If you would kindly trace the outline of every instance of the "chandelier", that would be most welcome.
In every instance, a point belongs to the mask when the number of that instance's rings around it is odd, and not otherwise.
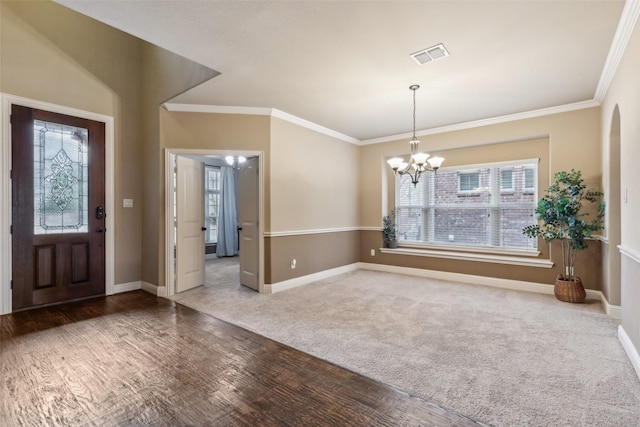
[[[409,175],[414,186],[418,183],[420,175],[427,171],[431,171],[435,172],[445,160],[441,157],[432,157],[428,154],[423,152],[418,152],[418,146],[420,142],[415,136],[416,124],[415,126],[416,114],[416,92],[420,86],[418,85],[413,85],[408,88],[413,91],[413,135],[410,141],[410,155],[407,163],[403,158],[397,157],[392,158],[386,161],[393,170],[395,174],[403,175],[405,174]]]

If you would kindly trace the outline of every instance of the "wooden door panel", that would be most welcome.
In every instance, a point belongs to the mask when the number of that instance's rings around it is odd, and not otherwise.
[[[71,283],[75,284],[89,281],[89,262],[90,258],[89,253],[89,245],[87,241],[82,243],[78,243],[71,245]]]
[[[105,294],[105,218],[96,216],[96,209],[105,204],[104,151],[104,123],[13,105],[12,110],[12,257],[13,309],[17,310],[90,296]]]
[[[175,289],[177,293],[205,284],[205,274],[204,211],[204,165],[199,161],[184,157],[179,155],[176,160],[177,209],[176,252],[176,278]]]
[[[258,157],[248,158],[240,170],[240,189],[239,212],[241,228],[240,237],[240,284],[259,291],[259,281],[258,277],[259,269],[259,228],[258,219],[259,211],[258,207],[259,195],[259,168]]]
[[[55,258],[55,245],[43,245],[34,247],[35,255],[35,268],[36,266],[34,289],[40,289],[55,286],[56,267]]]

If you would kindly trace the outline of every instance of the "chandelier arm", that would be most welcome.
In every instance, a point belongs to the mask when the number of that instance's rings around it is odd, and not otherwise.
[[[414,175],[412,175],[412,182],[414,186],[414,188],[417,187],[421,173],[417,168],[414,173]]]

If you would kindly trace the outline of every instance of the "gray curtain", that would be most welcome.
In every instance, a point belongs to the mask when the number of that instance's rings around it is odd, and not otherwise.
[[[238,248],[237,215],[235,185],[234,173],[232,167],[221,167],[221,190],[219,211],[218,218],[218,235],[216,256],[220,257],[229,256],[234,256],[238,254]]]

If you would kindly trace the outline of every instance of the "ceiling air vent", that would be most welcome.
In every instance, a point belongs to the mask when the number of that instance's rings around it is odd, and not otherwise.
[[[449,56],[449,53],[446,49],[443,44],[438,44],[438,45],[430,47],[412,54],[411,53],[411,57],[420,65],[443,58]]]

